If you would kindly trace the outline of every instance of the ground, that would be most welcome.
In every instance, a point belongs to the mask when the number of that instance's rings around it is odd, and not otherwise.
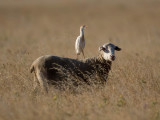
[[[160,0],[113,0],[115,1],[109,0],[88,0],[76,1],[70,0],[66,1],[36,0],[35,1],[27,0],[16,1],[8,0],[4,1],[0,0],[0,54],[1,52],[0,62],[0,119],[5,120],[35,120],[39,119],[68,120],[125,120],[160,120],[160,34]],[[75,41],[79,33],[79,27],[84,24],[89,27],[85,30],[86,46],[84,52],[87,57],[98,56],[98,47],[109,41],[122,48],[122,51],[116,53],[116,59],[113,63],[112,69],[110,72],[107,84],[104,88],[89,87],[85,88],[77,88],[78,92],[74,93],[72,90],[61,91],[51,87],[48,94],[44,94],[38,90],[37,92],[33,91],[33,75],[29,71],[30,66],[33,61],[40,56],[49,54],[66,57],[76,58],[74,47]]]

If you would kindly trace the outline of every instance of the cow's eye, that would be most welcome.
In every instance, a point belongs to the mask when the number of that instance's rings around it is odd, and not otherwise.
[[[103,47],[102,46],[102,50],[105,51],[107,49]]]

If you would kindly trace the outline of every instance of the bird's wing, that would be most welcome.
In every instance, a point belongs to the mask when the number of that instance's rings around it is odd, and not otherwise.
[[[78,36],[75,43],[75,48],[78,48],[80,45],[80,36]]]
[[[81,40],[80,36],[78,36],[75,43],[75,47],[76,53],[80,53],[81,51]]]

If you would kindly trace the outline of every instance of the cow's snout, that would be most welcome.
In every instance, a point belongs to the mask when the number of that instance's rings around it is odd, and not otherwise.
[[[116,60],[115,59],[115,56],[114,55],[110,55],[112,61]]]

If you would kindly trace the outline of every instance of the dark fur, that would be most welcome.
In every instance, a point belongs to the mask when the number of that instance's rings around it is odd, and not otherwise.
[[[105,83],[107,79],[108,75],[109,70],[110,72],[111,66],[111,61],[107,61],[105,60],[100,56],[96,58],[90,58],[83,61],[82,60],[78,60],[67,58],[60,57],[54,56],[44,56],[40,58],[39,59],[39,60],[31,66],[31,72],[32,72],[37,69],[39,69],[47,81],[48,83],[55,84],[63,81],[68,79],[73,79],[73,81],[76,79],[87,83],[90,84],[90,79],[94,77],[94,79],[97,78],[101,81],[99,82]]]

